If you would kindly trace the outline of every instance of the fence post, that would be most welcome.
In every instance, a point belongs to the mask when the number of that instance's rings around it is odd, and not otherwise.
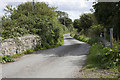
[[[110,28],[110,47],[112,50],[113,44],[112,46],[113,40],[113,28]]]
[[[35,4],[34,0],[33,1],[33,12],[35,8]]]
[[[104,28],[104,41],[106,41],[106,32],[107,32],[106,28]]]
[[[100,35],[100,40],[102,43],[102,32]]]

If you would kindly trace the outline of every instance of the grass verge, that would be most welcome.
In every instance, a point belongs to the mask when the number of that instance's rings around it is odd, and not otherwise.
[[[87,59],[88,59],[86,64],[85,69],[95,68],[100,69],[105,69],[115,71],[115,73],[119,74],[119,75],[117,76],[120,77],[120,75],[119,71],[120,73],[120,43],[115,44],[117,43],[115,43],[113,49],[107,48],[109,47],[105,48],[104,49],[104,45],[100,43],[99,44],[99,40],[96,36],[96,38],[90,38],[83,35],[78,35],[72,34],[71,36],[78,40],[91,44],[91,46],[89,54]],[[114,73],[113,74],[114,76]]]
[[[71,34],[72,37],[76,39],[87,43],[91,45],[95,43],[98,43],[99,39],[98,37],[92,37],[94,38],[87,37],[83,35],[75,34]]]

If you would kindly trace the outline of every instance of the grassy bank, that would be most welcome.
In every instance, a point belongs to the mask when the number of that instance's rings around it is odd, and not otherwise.
[[[106,49],[102,43],[99,43],[99,39],[97,38],[90,38],[83,35],[79,35],[71,34],[71,36],[78,40],[91,44],[91,46],[90,51],[88,56],[87,61],[85,68],[86,69],[94,68],[101,69],[116,71],[113,73],[114,75],[114,73],[119,74],[118,77],[120,77],[120,74],[120,73],[118,73],[120,70],[118,72],[118,69],[120,69],[120,43],[116,42],[117,43],[114,43],[113,49],[108,48],[108,46]]]
[[[71,34],[71,36],[78,40],[85,42],[92,45],[92,44],[97,43],[98,43],[99,38],[97,37],[92,38],[84,36],[84,35],[75,34]]]
[[[114,49],[106,48],[104,48],[104,46],[102,44],[98,43],[94,44],[93,44],[90,49],[89,56],[88,54],[88,58],[85,68],[86,69],[96,68],[94,69],[98,68],[96,69],[107,70],[108,72],[112,72],[110,74],[115,76],[115,78],[120,77],[120,74],[118,70],[120,67],[119,61],[117,55],[119,54],[115,52]],[[110,76],[107,77],[110,78]]]

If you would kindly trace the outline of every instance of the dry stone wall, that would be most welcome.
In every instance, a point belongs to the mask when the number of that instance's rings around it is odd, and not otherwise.
[[[2,41],[1,40],[0,51],[0,55],[9,55],[16,54],[26,51],[28,49],[33,49],[37,46],[35,45],[41,45],[41,38],[39,36],[35,35],[31,35],[29,36],[19,37],[12,39],[6,39]]]

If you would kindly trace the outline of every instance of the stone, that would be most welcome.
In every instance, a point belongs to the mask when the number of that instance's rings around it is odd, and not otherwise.
[[[35,45],[41,45],[41,38],[37,35],[28,35],[30,36],[19,37],[11,39],[6,39],[1,41],[0,51],[0,55],[3,55],[1,56],[6,55],[11,55],[20,53],[26,51],[28,49],[33,49],[37,46]]]

